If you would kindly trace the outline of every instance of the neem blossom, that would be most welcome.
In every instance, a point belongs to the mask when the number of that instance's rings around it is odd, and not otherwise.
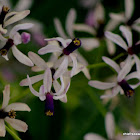
[[[68,90],[70,85],[70,81],[69,78],[60,77],[61,84],[61,86],[57,80],[53,80],[52,77],[52,72],[50,68],[47,68],[44,75],[43,84],[40,88],[39,92],[36,91],[32,86],[31,80],[27,74],[27,78],[29,85],[29,87],[31,91],[35,96],[39,97],[41,101],[45,101],[45,112],[47,116],[53,116],[54,114],[54,107],[53,100],[58,100],[58,99],[62,101],[63,102],[67,102],[67,98],[66,94]],[[53,86],[54,89],[52,89],[52,84]],[[54,90],[55,92],[52,91]]]
[[[104,38],[104,34],[106,30],[110,30],[108,31],[114,30],[116,26],[116,22],[112,21],[114,20],[109,20],[109,21],[106,25],[105,18],[105,12],[104,8],[101,3],[98,3],[95,9],[90,11],[90,12],[87,18],[86,19],[86,23],[88,24],[74,24],[73,27],[75,31],[84,32],[91,34],[94,37],[89,37],[84,39],[85,42],[87,42],[88,46],[91,42],[91,45],[100,46],[100,40],[102,39],[106,39],[105,40],[107,44],[107,47],[108,51],[110,54],[114,54],[115,52],[115,47],[113,43],[105,38]],[[90,48],[89,46],[89,50],[91,50]],[[94,39],[94,43],[93,41]]]
[[[9,33],[8,36],[8,40],[7,38],[2,36],[1,34],[0,36],[0,40],[4,43],[6,44],[0,49],[0,53],[2,57],[3,57],[7,60],[9,60],[7,54],[11,47],[14,56],[18,61],[28,66],[33,66],[33,63],[32,62],[28,57],[18,50],[16,46],[22,43],[22,38],[23,38],[18,32],[19,30],[23,30],[31,28],[34,25],[30,23],[25,23],[23,24],[19,24],[13,27]]]
[[[132,60],[133,58],[135,62],[137,67],[137,70],[140,70],[139,67],[140,69],[140,61],[137,55],[138,54],[140,53],[140,44],[139,40],[136,44],[133,44],[132,37],[132,33],[129,28],[124,26],[120,26],[120,28],[119,28],[122,33],[123,37],[126,39],[127,43],[127,45],[125,42],[122,38],[122,37],[116,34],[112,33],[108,31],[105,32],[105,36],[116,44],[122,48],[126,51],[127,51],[128,55],[129,58],[130,56]],[[128,62],[129,64],[129,61]]]
[[[140,137],[140,136],[124,136],[121,134],[120,133],[116,135],[115,132],[115,123],[114,118],[112,114],[113,113],[108,112],[105,117],[105,127],[107,135],[107,138],[111,140],[138,140]],[[84,136],[84,140],[106,140],[106,139],[99,135],[94,133],[88,133]],[[133,133],[137,132],[135,133],[139,132],[137,131],[133,129],[134,130],[130,130],[130,132],[135,132]]]
[[[49,53],[54,53],[56,52],[60,54],[59,57],[60,57],[57,62],[53,65],[58,68],[55,73],[53,77],[55,79],[59,78],[61,75],[65,73],[67,69],[70,62],[72,61],[73,65],[73,68],[72,68],[70,76],[72,77],[74,75],[77,68],[77,63],[76,54],[72,52],[74,51],[80,47],[81,45],[81,41],[77,38],[72,39],[74,40],[68,39],[64,40],[63,38],[58,37],[50,39],[45,39],[46,41],[50,41],[54,40],[59,41],[62,45],[61,49],[60,46],[54,45],[52,45],[50,44],[42,48],[37,52],[41,55]]]
[[[11,125],[12,127],[18,131],[22,132],[26,132],[28,128],[27,124],[24,122],[20,120],[16,119],[15,120],[16,114],[15,110],[16,111],[30,111],[32,110],[28,107],[29,106],[23,103],[13,103],[9,105],[8,105],[10,98],[10,85],[6,85],[4,90],[3,93],[3,101],[2,106],[0,110],[0,135],[1,137],[5,137],[6,132],[5,125],[4,121],[5,121]]]
[[[10,8],[9,10],[9,7],[5,6],[3,6],[0,14],[0,33],[5,34],[7,33],[7,29],[5,29],[6,27],[14,23],[23,19],[28,15],[29,15],[30,11],[31,10],[27,10],[19,12],[9,12]]]
[[[117,63],[110,59],[106,57],[102,57],[102,58],[106,64],[110,65],[117,73],[118,74],[115,82],[107,83],[108,82],[93,81],[89,81],[89,85],[98,89],[104,90],[106,89],[110,89],[111,87],[112,91],[112,94],[110,95],[102,95],[101,98],[111,98],[115,96],[120,92],[121,94],[125,93],[126,96],[129,97],[133,96],[134,92],[134,88],[138,87],[140,84],[140,82],[136,83],[138,84],[132,85],[128,84],[128,82],[127,81],[131,79],[135,78],[139,80],[140,78],[136,72],[132,73],[131,72],[128,76],[127,74],[130,72],[132,65],[131,67],[132,63],[131,59],[129,56],[126,63],[122,69],[121,68]]]
[[[134,20],[134,18],[132,16],[134,9],[134,0],[124,0],[125,2],[125,11],[123,12],[117,13],[119,14],[114,13],[110,13],[111,20],[112,18],[114,21],[115,22],[119,25],[119,24],[123,23],[127,26],[135,30],[136,31],[140,32],[140,25],[139,27],[140,22],[140,18],[139,18],[136,20]]]

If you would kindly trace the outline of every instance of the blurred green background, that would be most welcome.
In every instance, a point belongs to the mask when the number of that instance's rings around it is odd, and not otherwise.
[[[68,102],[66,104],[59,101],[54,101],[55,107],[55,113],[53,117],[47,117],[44,113],[44,109],[45,103],[40,101],[38,98],[31,94],[28,87],[20,87],[19,82],[26,77],[28,73],[30,76],[38,74],[34,72],[31,72],[30,68],[19,63],[13,56],[9,54],[10,58],[8,62],[1,58],[0,61],[1,66],[0,77],[0,88],[1,92],[0,96],[0,100],[2,103],[2,91],[6,84],[11,84],[11,98],[10,102],[24,102],[28,104],[31,109],[31,113],[25,112],[17,112],[17,118],[18,118],[24,121],[28,124],[28,131],[25,133],[17,133],[21,139],[46,140],[48,139],[53,140],[82,140],[84,135],[89,132],[93,132],[107,138],[104,123],[104,118],[107,111],[112,111],[114,115],[117,128],[115,132],[128,132],[128,127],[126,126],[133,125],[136,129],[140,129],[140,88],[137,88],[134,96],[129,99],[122,95],[118,95],[116,100],[112,102],[117,104],[113,107],[111,99],[108,103],[104,104],[100,97],[104,92],[88,86],[88,81],[81,72],[72,78],[70,88],[67,94],[68,98]],[[43,32],[48,38],[58,36],[55,30],[53,19],[57,16],[65,27],[65,21],[67,14],[71,8],[75,8],[77,12],[77,16],[76,23],[82,23],[85,21],[85,17],[89,9],[80,6],[80,0],[39,0],[34,0],[31,9],[30,7],[31,13],[28,17],[35,19],[39,21],[44,24],[44,28]],[[106,50],[106,46],[104,44],[98,48],[90,52],[86,52],[80,47],[80,51],[90,64],[94,63],[98,63],[102,61],[101,58],[103,56],[109,56]],[[108,12],[118,12],[123,11],[124,7],[124,1],[120,0],[115,1],[109,0],[102,1],[106,11],[106,18],[108,21]],[[90,71],[92,79],[97,80],[103,80],[109,76],[113,75],[115,73],[108,67],[103,67],[99,68],[91,69]],[[30,51],[34,51],[36,54],[40,47],[33,42],[31,42],[26,45],[20,45],[18,48],[26,54]],[[1,139],[9,140],[13,139],[7,132],[6,137]],[[42,83],[37,83],[35,86],[37,90]],[[10,72],[12,78],[8,80],[7,76]],[[43,58],[47,61],[49,56],[45,55]],[[15,5],[17,0],[10,1]],[[138,3],[136,0],[135,2],[136,6]],[[82,35],[77,33],[76,35],[78,36]]]

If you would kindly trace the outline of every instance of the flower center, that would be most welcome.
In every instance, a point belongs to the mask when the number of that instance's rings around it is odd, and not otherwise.
[[[53,116],[54,112],[54,107],[53,100],[53,96],[49,93],[46,94],[45,107],[45,114],[48,116]]]
[[[140,43],[139,42],[137,43],[131,47],[128,48],[128,54],[130,54],[131,55],[140,53]]]
[[[8,39],[5,45],[1,50],[0,48],[0,53],[2,56],[7,54],[7,53],[9,50],[14,44],[12,39]]]
[[[10,112],[5,112],[4,110],[0,110],[0,119],[4,119],[6,117],[15,118],[16,116],[16,112],[13,110],[8,111]]]
[[[104,28],[105,26],[104,21],[100,20],[98,22],[99,26],[97,30],[97,32],[96,37],[102,39],[104,36]]]
[[[63,54],[68,55],[77,49],[81,46],[81,42],[79,38],[74,38],[70,44],[65,48],[63,50]]]
[[[0,16],[0,25],[1,23],[3,28],[4,20],[6,15],[9,11],[10,9],[8,7],[4,6],[3,5],[2,10]]]
[[[134,95],[134,91],[127,82],[126,80],[122,80],[122,81],[117,83],[120,85],[124,92],[127,97],[132,97]]]

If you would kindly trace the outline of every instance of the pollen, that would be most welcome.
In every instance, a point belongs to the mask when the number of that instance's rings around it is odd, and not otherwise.
[[[8,113],[8,115],[9,117],[14,119],[16,116],[16,112],[15,111],[11,109]]]
[[[76,37],[73,41],[76,46],[79,46],[81,43],[81,41],[77,38]]]
[[[5,12],[8,12],[10,10],[9,7],[5,6],[4,5],[2,10]]]
[[[1,49],[0,52],[1,55],[6,55],[7,54],[7,50],[5,49]]]
[[[127,96],[130,97],[132,97],[134,93],[134,91],[132,90],[128,90],[127,92]]]
[[[46,115],[49,116],[53,116],[53,112],[51,112],[50,110],[46,112]]]

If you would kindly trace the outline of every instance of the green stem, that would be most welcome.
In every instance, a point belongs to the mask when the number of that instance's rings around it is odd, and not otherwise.
[[[10,128],[5,125],[6,129],[11,136],[16,140],[22,140],[10,129],[8,129]]]
[[[100,63],[92,64],[87,66],[87,68],[91,68],[89,69],[99,67],[104,67],[108,65],[104,62],[102,62]],[[127,55],[125,54],[127,53],[122,53],[112,59],[115,60],[113,61],[117,60],[123,56]]]

